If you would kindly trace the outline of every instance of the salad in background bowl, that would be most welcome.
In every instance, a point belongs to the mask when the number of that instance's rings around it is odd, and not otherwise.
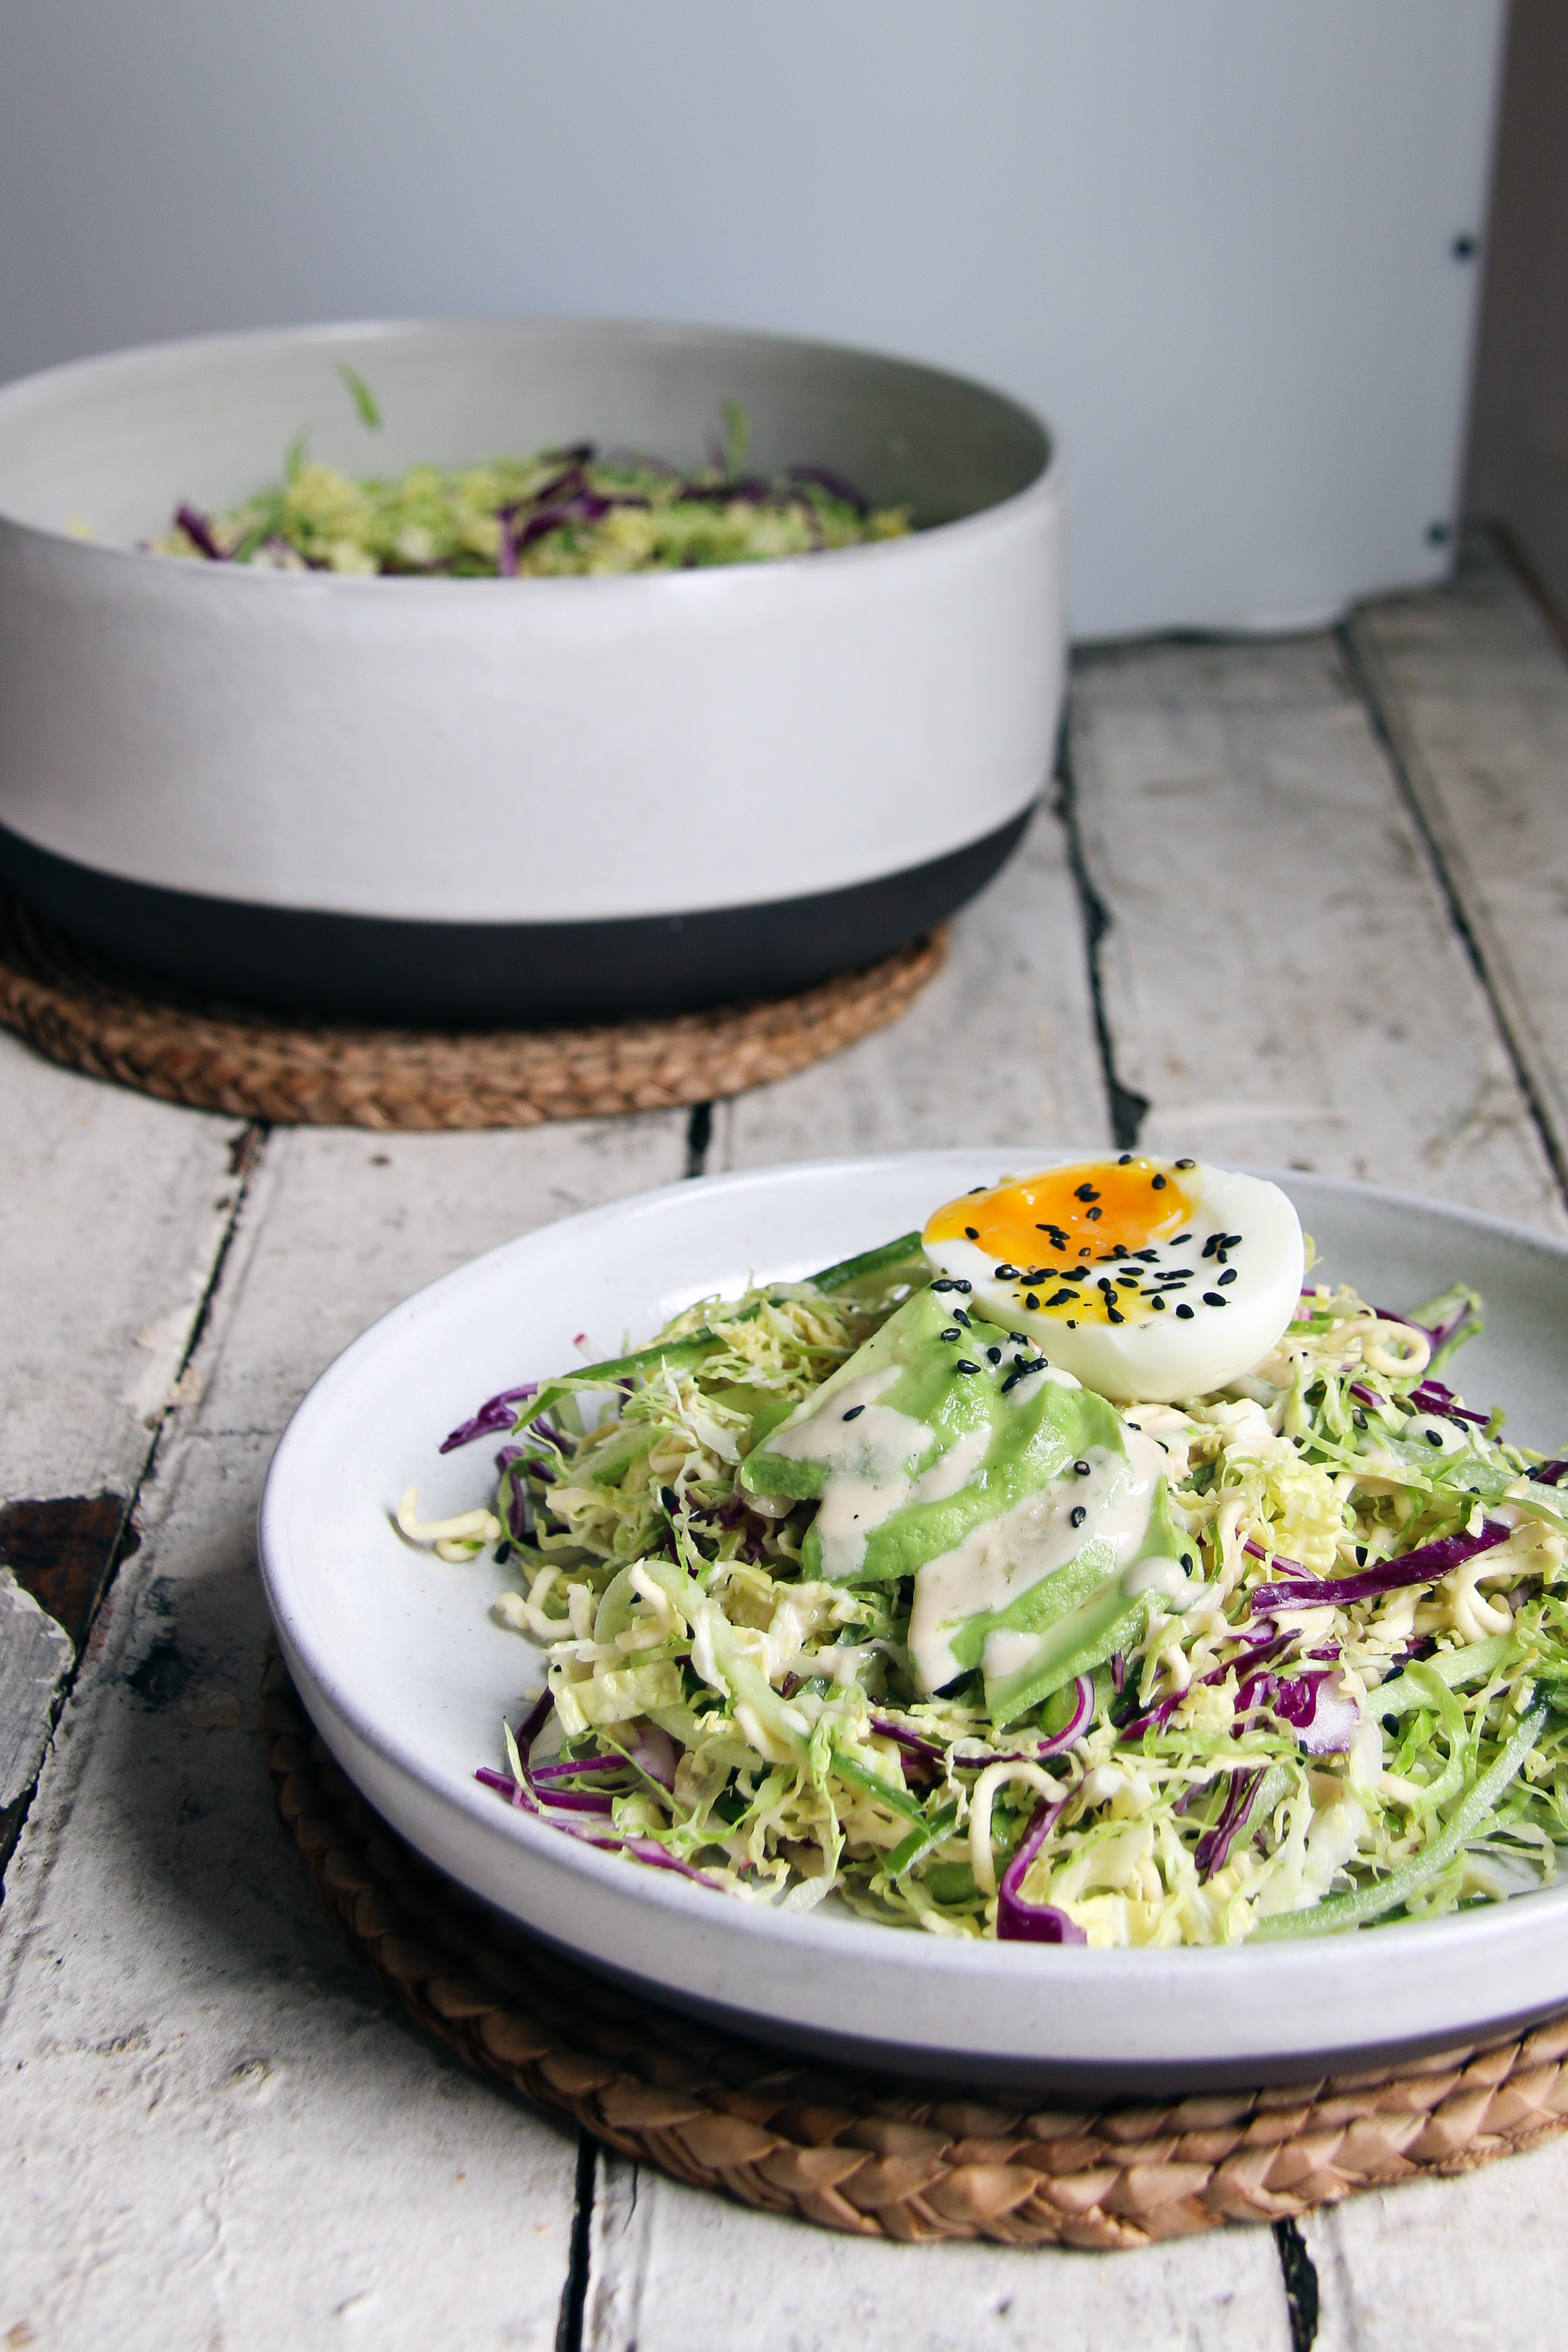
[[[485,1024],[639,1015],[786,992],[885,954],[942,920],[995,873],[1019,839],[1052,761],[1065,659],[1067,545],[1062,467],[1048,429],[1009,396],[926,365],[792,338],[602,320],[353,325],[204,339],[80,362],[0,388],[0,874],[71,933],[155,973],[242,1003],[400,1022]],[[600,512],[593,479],[559,486],[572,516],[521,543],[550,509],[500,517],[551,481],[478,482],[503,452],[652,453],[693,490],[716,468],[701,437],[727,401],[750,423],[744,461],[726,452],[712,498],[685,498],[644,546],[654,505]],[[256,493],[298,436],[308,516]],[[147,552],[179,509],[219,559],[173,561]],[[665,565],[681,531],[713,553],[769,558]],[[343,370],[370,391],[377,429],[344,394]],[[448,577],[463,549],[496,576]],[[369,475],[401,488],[389,502],[360,488]],[[908,531],[863,523],[870,516],[909,515]]]

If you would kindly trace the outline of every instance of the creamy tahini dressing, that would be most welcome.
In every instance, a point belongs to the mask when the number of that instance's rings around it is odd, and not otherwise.
[[[821,1409],[798,1424],[770,1435],[768,1451],[824,1465],[828,1474],[816,1517],[823,1575],[836,1581],[855,1576],[864,1563],[868,1536],[911,1496],[914,1465],[935,1442],[935,1432],[927,1424],[876,1401],[900,1378],[901,1368],[894,1363],[846,1382]],[[844,1418],[857,1407],[862,1408],[851,1421]]]
[[[908,1646],[919,1679],[925,1690],[939,1690],[961,1671],[951,1644],[963,1625],[976,1614],[1000,1612],[1046,1577],[1068,1565],[1093,1538],[1109,1542],[1118,1567],[1136,1555],[1145,1539],[1155,1486],[1166,1461],[1156,1443],[1131,1428],[1123,1431],[1126,1456],[1099,1447],[1089,1449],[1089,1475],[1073,1474],[973,1529],[958,1548],[926,1563],[917,1573]],[[987,1636],[984,1667],[988,1676],[998,1677],[1026,1665],[1040,1636],[999,1629]],[[1127,1597],[1156,1589],[1174,1597],[1187,1582],[1178,1563],[1152,1559],[1121,1570]],[[1087,1517],[1075,1528],[1071,1514],[1081,1507]]]

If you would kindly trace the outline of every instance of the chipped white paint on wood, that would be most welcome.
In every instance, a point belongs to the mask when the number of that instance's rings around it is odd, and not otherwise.
[[[293,1843],[274,1817],[255,1720],[265,1618],[253,1563],[255,1507],[276,1434],[310,1381],[360,1328],[414,1287],[502,1239],[574,1208],[678,1176],[684,1162],[685,1119],[663,1118],[505,1135],[406,1139],[313,1130],[273,1135],[254,1181],[197,1361],[205,1392],[166,1434],[142,1550],[123,1571],[57,1738],[0,1911],[0,2069],[8,2085],[0,2174],[7,2225],[0,2328],[27,2325],[43,2340],[250,2347],[367,2342],[423,2352],[434,2344],[551,2347],[570,2255],[575,2138],[473,2081],[404,2020],[322,1918]],[[191,1115],[158,1111],[176,1132]]]
[[[68,1708],[8,1883],[4,1912],[0,2193],[5,2215],[0,2342],[112,2346],[120,2352],[217,2347],[246,2352],[374,2343],[380,2352],[429,2352],[433,2346],[552,2347],[571,2234],[574,2149],[567,2134],[497,2097],[406,2022],[324,1919],[294,1843],[273,1812],[255,1714],[264,1619],[253,1568],[252,1507],[267,1445],[190,1446],[174,1509],[115,1591],[103,1636]]]
[[[1308,2217],[1300,2226],[1320,2282],[1320,2319],[1315,2352],[1410,2352],[1414,2347],[1443,2347],[1443,2352],[1547,2352],[1564,2339],[1563,2312],[1568,2306],[1568,2239],[1562,2222],[1568,2194],[1568,2142],[1559,2141],[1451,2181],[1423,2181],[1348,2200],[1338,2209]]]
[[[792,2220],[740,2209],[612,2158],[599,2163],[583,2352],[731,2352],[765,2343],[769,2352],[816,2352],[838,2345],[865,2352],[1289,2352],[1290,2337],[1280,2266],[1267,2230],[1226,2230],[1134,2253],[1096,2255],[1052,2248],[1009,2248],[983,2242],[922,2247],[811,2233]]]
[[[1380,601],[1357,616],[1350,631],[1356,655],[1373,688],[1425,822],[1440,849],[1537,1098],[1552,1129],[1560,1167],[1568,1171],[1568,664],[1540,612],[1489,541],[1468,541],[1454,583],[1436,595]]]
[[[802,1074],[717,1108],[710,1170],[852,1153],[988,1142],[1100,1147],[1110,1141],[1106,1097],[1089,999],[1086,942],[1059,821],[1047,805],[1037,814],[1014,863],[956,919],[947,967],[900,1023]]]
[[[1142,1139],[1155,1150],[1319,1170],[1458,1200],[1562,1231],[1568,1221],[1488,1002],[1450,919],[1423,845],[1331,636],[1267,645],[1148,646],[1094,656],[1075,677],[1071,751],[1087,856],[1112,921],[1100,952],[1120,1080],[1150,1099]]]
[[[0,1567],[0,1811],[12,1804],[33,1781],[47,1742],[55,1691],[72,1663],[72,1646],[68,1635],[4,1567]]]
[[[150,1431],[179,1369],[234,1199],[228,1145],[240,1129],[234,1119],[175,1112],[126,1090],[59,1071],[7,1034],[0,1034],[0,1297],[5,1304],[5,1412],[0,1422],[0,1496],[132,1489],[149,1449]]]
[[[148,1500],[146,1542],[122,1575],[64,1717],[0,1913],[0,2067],[7,2084],[0,2338],[142,2346],[552,2346],[568,2260],[575,2153],[566,2134],[469,2080],[398,2015],[321,1918],[297,1853],[271,1813],[253,1714],[262,1617],[250,1547],[253,1507],[276,1435],[309,1381],[359,1328],[422,1282],[529,1225],[680,1174],[687,1122],[674,1116],[506,1136],[405,1138],[303,1131],[268,1139]],[[1310,1162],[1563,1224],[1543,1156],[1419,841],[1330,640],[1278,646],[1142,648],[1095,656],[1080,669],[1074,753],[1088,854],[1115,923],[1101,959],[1121,1078],[1153,1100],[1145,1137],[1158,1147]],[[1013,2346],[1285,2352],[1290,2336],[1272,2238],[1235,2229],[1127,2256],[842,2242],[603,2160],[584,2338],[597,2352],[733,2352],[755,2340],[793,2352],[843,2341],[877,2352],[1010,2352]],[[13,1355],[0,1492],[57,1493],[124,1480],[169,1390],[224,1223],[229,1123],[170,1110],[49,1070],[0,1038],[0,1264]],[[1041,817],[1021,860],[960,921],[949,971],[896,1030],[717,1114],[710,1167],[975,1139],[1104,1144],[1108,1138],[1079,919],[1053,819]],[[1323,2352],[1377,2352],[1417,2336],[1507,2351],[1549,2339],[1564,2284],[1557,2230],[1568,2149],[1352,2204],[1306,2226],[1321,2284]],[[1481,620],[1525,681],[1546,751],[1507,770],[1531,824],[1550,828],[1554,686],[1513,641],[1507,598]],[[1363,631],[1429,756],[1461,727],[1435,665]],[[1454,824],[1475,830],[1485,810],[1459,798]]]

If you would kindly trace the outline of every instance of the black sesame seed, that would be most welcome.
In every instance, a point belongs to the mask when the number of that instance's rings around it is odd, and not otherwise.
[[[946,1342],[957,1342],[961,1337],[961,1332],[957,1327],[951,1327],[943,1330],[940,1335],[941,1339]]]
[[[1140,1278],[1133,1275],[1129,1274],[1121,1276],[1116,1278],[1117,1282],[1121,1286],[1137,1289]]]
[[[1184,1157],[1176,1160],[1174,1163],[1175,1167],[1182,1170],[1189,1170],[1195,1166],[1196,1162],[1194,1159]]]
[[[1082,1202],[1094,1202],[1100,1196],[1091,1183],[1086,1182],[1076,1189],[1074,1197]]]
[[[1383,1729],[1391,1734],[1397,1734],[1400,1728],[1400,1717],[1393,1713],[1387,1713],[1382,1718]]]
[[[1010,1331],[1005,1336],[1009,1343],[1026,1348],[1029,1344],[1028,1334],[1017,1331]]]
[[[1211,1257],[1223,1242],[1225,1236],[1220,1234],[1212,1234],[1206,1238],[1201,1255],[1205,1260]]]
[[[956,1278],[953,1283],[952,1287],[962,1294],[967,1296],[971,1294],[973,1289],[973,1285],[967,1278]]]
[[[1087,1507],[1078,1506],[1073,1508],[1070,1514],[1070,1523],[1076,1528],[1083,1526],[1087,1518]]]
[[[987,1360],[994,1365],[1000,1363],[1002,1351],[999,1346],[992,1346],[985,1350]]]
[[[1080,1476],[1087,1476],[1090,1475],[1091,1465],[1086,1459],[1079,1459],[1074,1462],[1072,1466],[1075,1474]]]
[[[1115,1307],[1107,1306],[1107,1318],[1109,1322],[1119,1325],[1124,1322],[1125,1318]]]
[[[1184,1303],[1179,1303],[1174,1310],[1178,1318],[1184,1319],[1191,1319],[1194,1311],[1191,1306]]]
[[[1099,1221],[1103,1213],[1099,1207],[1091,1207],[1086,1211],[1086,1221]]]
[[[981,1370],[978,1365],[967,1360],[961,1359],[956,1361],[954,1369],[958,1373],[965,1375],[977,1375]]]
[[[1427,1443],[1434,1447],[1441,1447],[1443,1442],[1441,1434],[1437,1432],[1429,1430],[1424,1433]]]
[[[1040,1303],[1038,1295],[1032,1291],[1026,1294],[1024,1302],[1027,1309],[1033,1311],[1038,1308]]]
[[[1131,1254],[1142,1262],[1152,1263],[1157,1260],[1159,1254],[1158,1250],[1153,1248],[1147,1248]]]
[[[1212,1307],[1224,1307],[1228,1303],[1221,1293],[1215,1292],[1206,1292],[1203,1294],[1203,1302]]]
[[[979,1236],[978,1229],[967,1226],[964,1230],[967,1238],[977,1242]]]
[[[1066,1318],[1066,1328],[1071,1330],[1077,1328],[1076,1318]]]
[[[1152,1180],[1152,1189],[1158,1190],[1166,1188],[1167,1181],[1163,1173],[1156,1173]]]
[[[1193,1236],[1190,1232],[1176,1236],[1170,1245],[1172,1247],[1181,1246],[1191,1242]]]
[[[941,1277],[931,1283],[931,1287],[933,1293],[947,1293],[956,1288],[957,1285],[952,1278]]]
[[[851,1422],[861,1414],[865,1409],[864,1404],[858,1404],[843,1412],[842,1419],[846,1422]]]
[[[1087,1245],[1080,1248],[1078,1254],[1079,1258],[1081,1259],[1089,1257],[1091,1254],[1090,1250]]]
[[[1352,1423],[1359,1429],[1365,1430],[1368,1425],[1367,1418],[1365,1412],[1358,1408],[1352,1412]]]
[[[967,1328],[972,1328],[970,1316],[962,1308],[954,1309],[954,1321]]]
[[[1219,1276],[1219,1286],[1223,1287],[1235,1282],[1237,1277],[1237,1269],[1230,1268]]]
[[[1163,1311],[1165,1305],[1164,1296],[1157,1294],[1144,1294],[1151,1297],[1152,1310],[1157,1311]]]
[[[1073,1302],[1077,1295],[1071,1288],[1064,1287],[1055,1292],[1047,1303],[1049,1307],[1056,1307],[1065,1304]]]
[[[679,1499],[676,1490],[667,1485],[661,1490],[660,1499],[667,1512],[672,1514],[679,1508]]]
[[[994,1278],[1000,1280],[1018,1279],[1019,1269],[1010,1264],[997,1265],[994,1269]]]
[[[1132,1154],[1125,1153],[1120,1156],[1117,1165],[1123,1166],[1132,1164]]]

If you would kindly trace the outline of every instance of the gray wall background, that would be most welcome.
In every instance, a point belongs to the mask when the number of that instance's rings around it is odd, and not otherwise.
[[[1555,606],[1560,627],[1568,630],[1568,12],[1558,0],[1515,0],[1510,17],[1476,391],[1468,503],[1481,515],[1502,522]]]
[[[1078,629],[1087,635],[1188,624],[1286,625],[1332,613],[1357,593],[1438,572],[1456,507],[1477,269],[1452,245],[1481,230],[1501,0],[10,0],[0,18],[0,378],[114,344],[226,327],[355,316],[526,311],[670,316],[808,331],[922,355],[1000,382],[1039,406],[1061,429],[1075,484]]]

